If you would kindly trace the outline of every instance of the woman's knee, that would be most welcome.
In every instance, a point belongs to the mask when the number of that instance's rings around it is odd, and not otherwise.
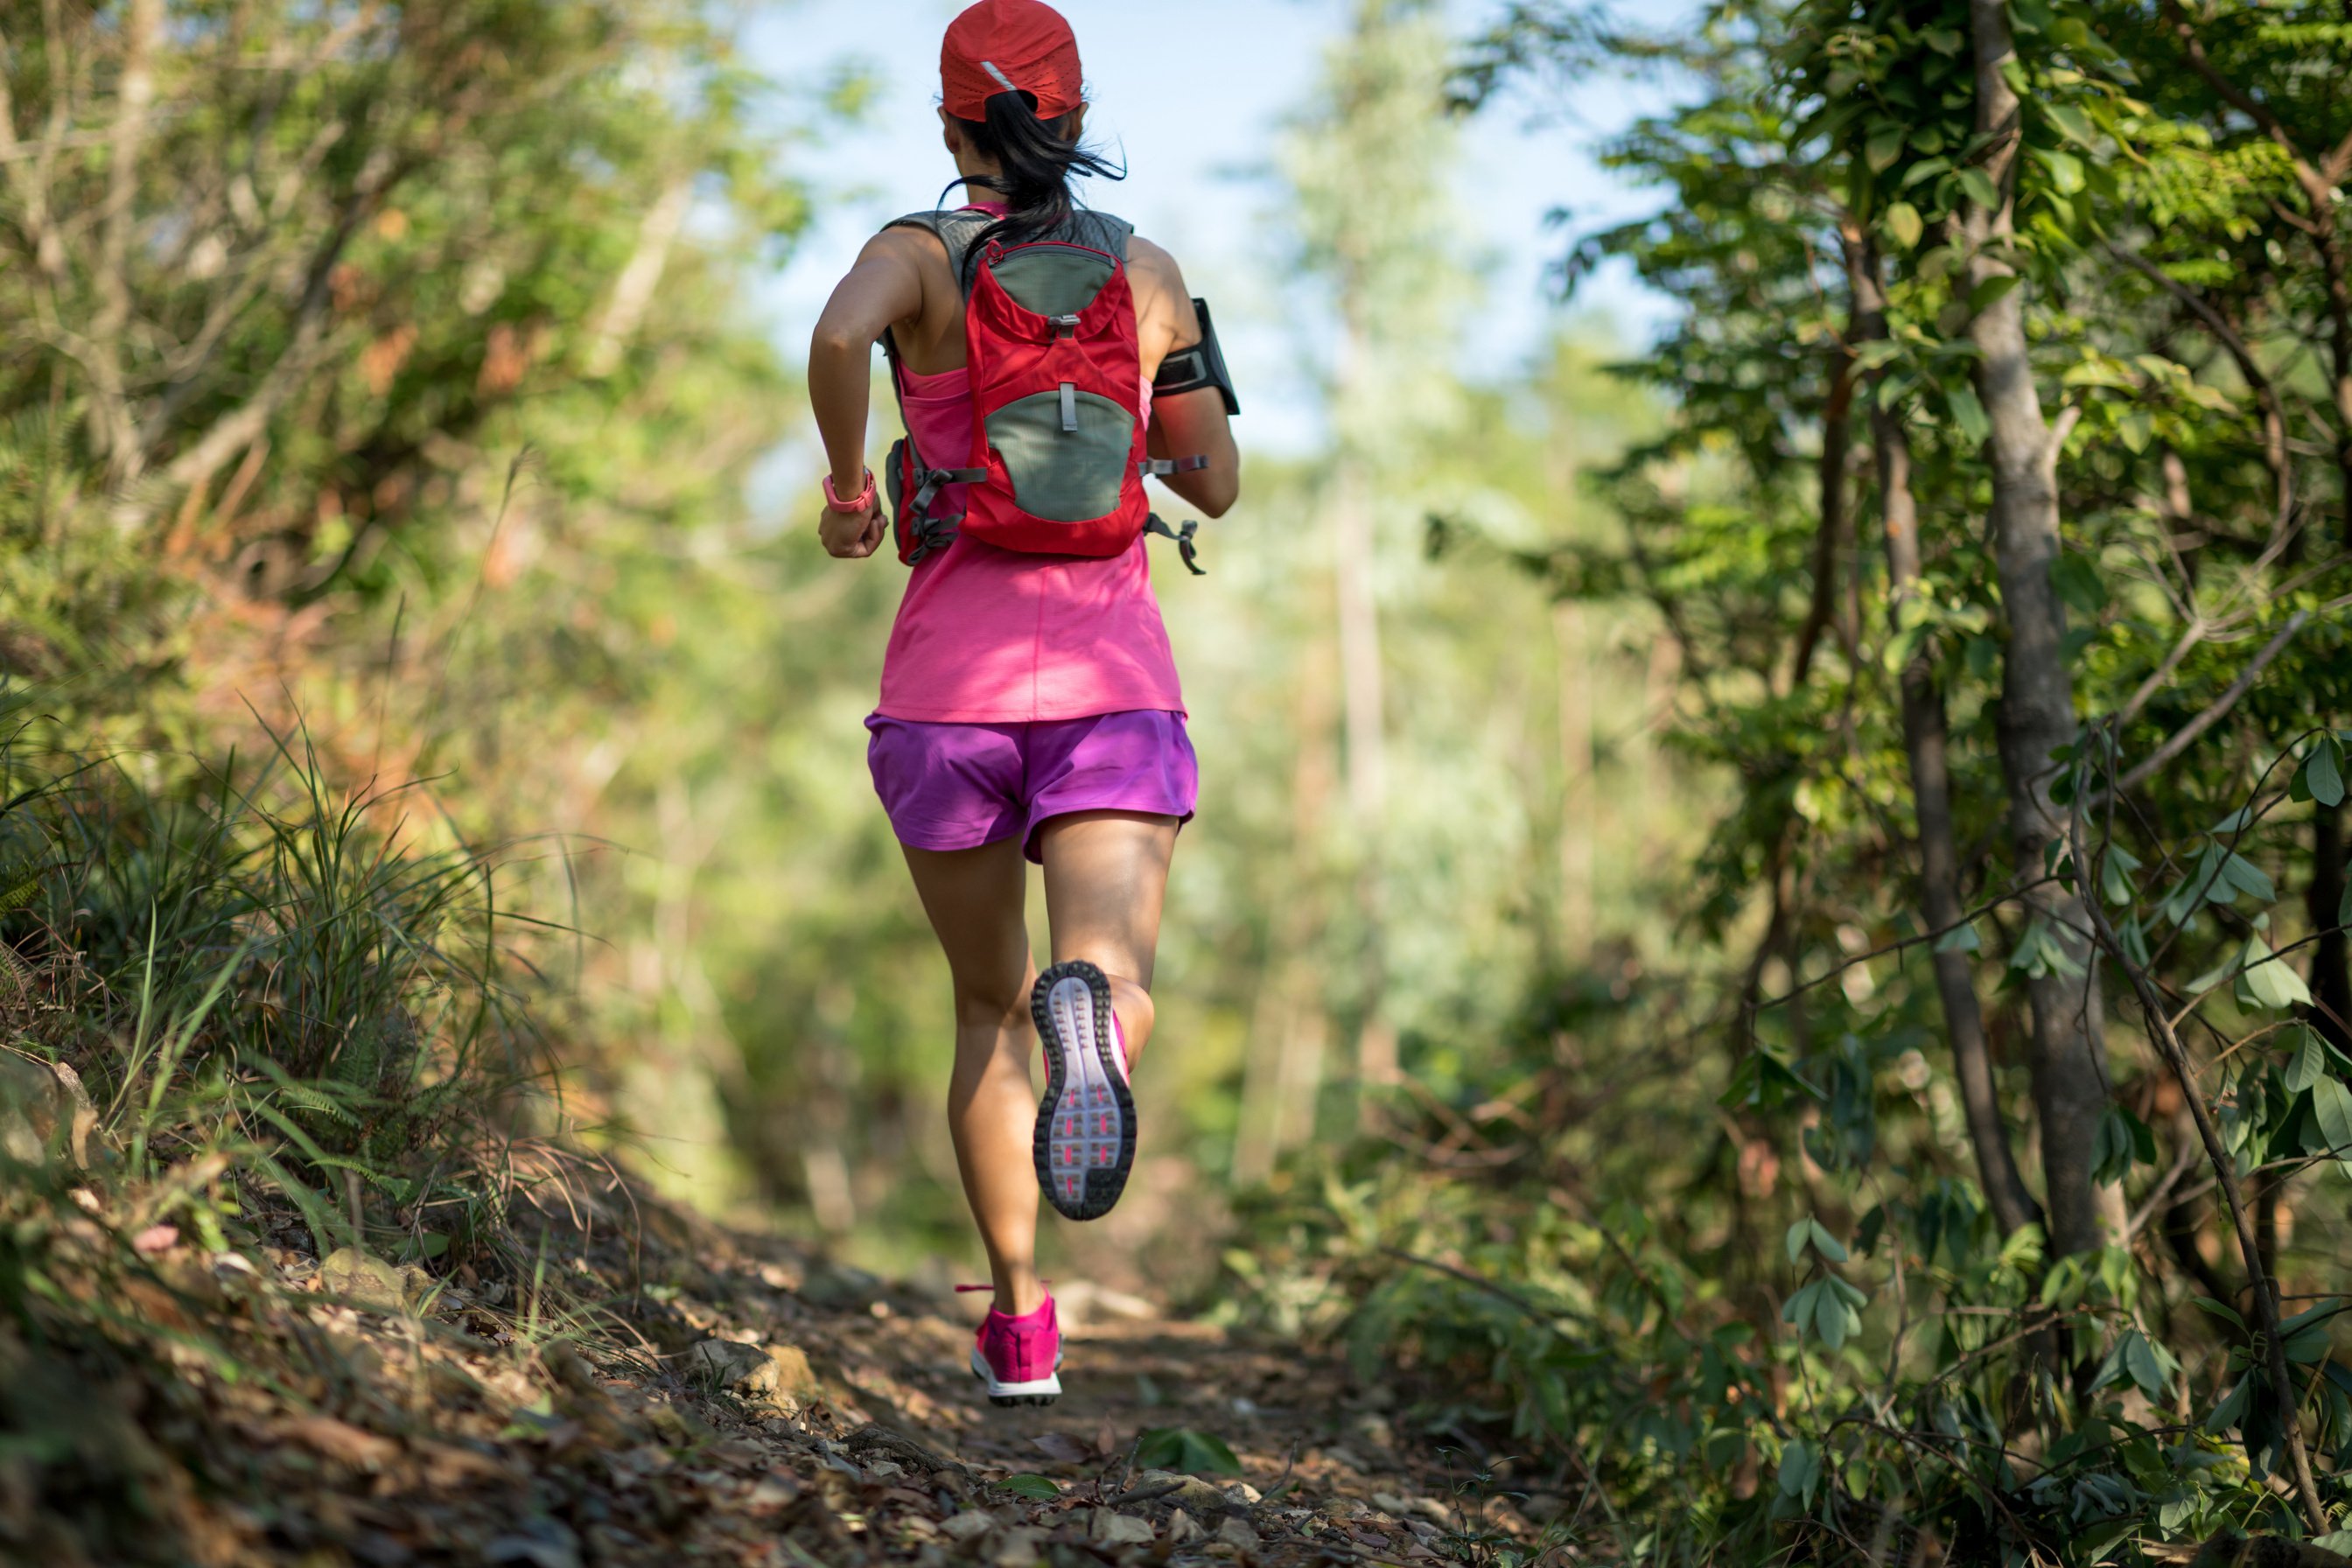
[[[954,1005],[958,1027],[960,1031],[996,1028],[1001,1031],[1016,1027],[1027,1017],[1029,984],[1025,981],[1011,984],[958,982],[955,989]]]

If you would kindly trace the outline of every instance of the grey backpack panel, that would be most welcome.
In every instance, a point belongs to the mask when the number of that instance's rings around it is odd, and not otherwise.
[[[965,271],[965,258],[979,235],[996,220],[987,213],[969,210],[943,210],[906,215],[885,226],[886,229],[902,226],[919,228],[935,235],[946,248],[950,264],[969,294],[973,275]],[[1107,252],[1124,262],[1134,226],[1109,215],[1082,209],[1074,212],[1070,222],[1055,234],[1038,237],[1059,239]]]
[[[1014,302],[1034,312],[1051,317],[1074,316],[1089,307],[1114,275],[1114,264],[1091,249],[1056,243],[1027,246],[1010,254],[993,268],[996,279]]]
[[[1014,400],[986,418],[987,442],[1003,462],[1017,505],[1035,517],[1053,521],[1083,521],[1109,515],[1118,506],[1128,470],[1135,427],[1134,414],[1109,399],[1066,386]]]

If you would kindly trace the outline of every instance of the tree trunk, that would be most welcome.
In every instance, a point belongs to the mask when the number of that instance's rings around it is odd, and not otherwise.
[[[1326,820],[1335,783],[1333,688],[1328,643],[1316,637],[1298,671],[1286,896],[1276,901],[1270,945],[1253,1012],[1232,1171],[1236,1184],[1253,1184],[1269,1178],[1285,1151],[1312,1140],[1321,1088],[1328,1028],[1318,956],[1324,946],[1327,879],[1320,873]]]
[[[1396,1081],[1396,1038],[1386,1014],[1385,882],[1382,861],[1386,790],[1385,701],[1376,588],[1377,534],[1367,455],[1343,432],[1334,487],[1334,526],[1347,793],[1353,823],[1363,937],[1359,961],[1360,1006],[1356,1050],[1360,1092]],[[1343,338],[1338,401],[1344,406],[1352,401],[1349,384],[1369,372],[1369,338],[1357,289],[1342,291]]]
[[[1811,565],[1811,597],[1796,641],[1790,683],[1791,693],[1805,686],[1821,638],[1834,622],[1839,565],[1846,532],[1846,477],[1851,442],[1851,406],[1857,378],[1853,352],[1847,348],[1839,350],[1822,416],[1822,449],[1818,463],[1820,520]]]
[[[1981,1007],[1974,988],[1969,953],[1932,943],[1930,960],[1944,1016],[1966,1121],[1985,1194],[2004,1236],[2041,1217],[2021,1177],[2000,1112]],[[1930,931],[1955,930],[1964,914],[1950,794],[1946,713],[1931,659],[1922,651],[1907,660],[1900,675],[1902,720],[1918,832],[1922,912]],[[1889,574],[1889,616],[1899,628],[1904,607],[1918,591],[1922,563],[1908,441],[1901,418],[1875,395],[1883,371],[1874,376],[1868,404]],[[1885,339],[1886,332],[1881,265],[1874,244],[1850,235],[1846,250],[1857,345]]]
[[[1595,792],[1591,698],[1591,654],[1582,607],[1565,600],[1553,605],[1552,619],[1557,689],[1556,704],[1560,777],[1558,826],[1559,957],[1567,964],[1581,967],[1591,960],[1595,923],[1594,874]]]
[[[2041,1134],[2051,1247],[2057,1257],[2092,1249],[2122,1234],[2120,1189],[2098,1187],[2092,1180],[2092,1154],[2107,1093],[2101,999],[2082,900],[2045,878],[2045,847],[2065,840],[2067,821],[2050,794],[2060,767],[2053,753],[2076,740],[2077,724],[2063,647],[2065,616],[2052,576],[2061,545],[2055,467],[2063,435],[2044,423],[2024,331],[2022,286],[2015,281],[1975,314],[1968,331],[1979,353],[1975,384],[1991,428],[1987,446],[1993,482],[1991,529],[2007,633],[1999,728],[2014,861],[2021,882],[2038,884],[2023,895],[2032,931],[2063,959],[2026,984],[2032,1018],[2029,1056]],[[1971,294],[2013,278],[2014,183],[2020,143],[2020,104],[2001,68],[2015,54],[2004,0],[1970,0],[1979,135],[1988,140],[1982,164],[2001,195],[1995,208],[1969,207],[1963,225]]]
[[[110,133],[108,191],[94,289],[98,302],[88,333],[97,352],[89,364],[97,384],[92,410],[99,425],[100,444],[108,453],[110,481],[118,487],[137,477],[140,465],[139,439],[125,384],[123,343],[132,308],[128,267],[136,223],[135,211],[142,142],[145,137],[154,90],[151,48],[163,22],[163,0],[132,0],[121,20],[121,63],[116,95],[116,117]]]
[[[2341,1048],[2352,1048],[2352,953],[2347,953],[2347,934],[2338,921],[2345,895],[2346,851],[2343,808],[2314,805],[2314,868],[2307,894],[2307,908],[2313,930],[2317,932],[2311,985],[2315,1003],[2310,1021]]]

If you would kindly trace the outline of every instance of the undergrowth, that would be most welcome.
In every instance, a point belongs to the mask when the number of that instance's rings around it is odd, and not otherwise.
[[[271,1243],[324,1260],[338,1252],[411,1272],[412,1285],[448,1278],[526,1297],[540,1267],[534,1239],[514,1223],[519,1194],[563,1182],[578,1163],[559,1141],[556,1061],[533,1012],[541,986],[529,951],[548,928],[499,902],[502,846],[468,845],[415,785],[334,789],[303,733],[268,733],[263,755],[222,762],[66,752],[34,739],[57,732],[33,692],[0,689],[0,1150],[9,1170],[0,1205],[16,1223],[16,1255],[0,1284],[0,1311],[25,1320],[43,1292],[42,1215],[79,1217],[125,1246],[183,1231],[212,1255]]]
[[[2055,1564],[2179,1562],[2216,1532],[2279,1535],[2286,1562],[2335,1563],[2352,1543],[2352,1359],[2344,1352],[2342,1184],[2352,1173],[2352,1062],[2329,1039],[2303,980],[2264,940],[2287,910],[2266,864],[2293,852],[2279,808],[2339,792],[2337,737],[2324,731],[2277,746],[2262,789],[2202,833],[2095,836],[2084,824],[2053,872],[2094,888],[2110,940],[2101,966],[2169,1005],[2116,1011],[2113,1100],[2098,1129],[2097,1177],[2126,1218],[2105,1247],[2055,1257],[2039,1223],[2002,1230],[1965,1164],[1967,1140],[1923,997],[1900,984],[1911,937],[1894,914],[1809,993],[1810,1018],[1734,1056],[1720,1042],[1754,1021],[1703,968],[1603,1005],[1569,987],[1534,1001],[1517,1035],[1444,1096],[1424,1085],[1388,1104],[1385,1134],[1286,1177],[1241,1215],[1252,1249],[1227,1257],[1252,1314],[1276,1329],[1346,1345],[1363,1376],[1400,1375],[1422,1394],[1421,1422],[1488,1454],[1524,1454],[1507,1472],[1556,1546],[1640,1562]],[[2033,949],[2021,938],[1994,999],[2011,1004]],[[2083,799],[2101,782],[2087,746],[2070,784]]]

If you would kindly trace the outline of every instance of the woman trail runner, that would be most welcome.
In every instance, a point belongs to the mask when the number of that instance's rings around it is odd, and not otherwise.
[[[1198,780],[1176,669],[1150,583],[1146,536],[1166,534],[1194,571],[1191,534],[1152,516],[1142,481],[1151,476],[1212,518],[1234,503],[1239,465],[1227,418],[1238,410],[1207,317],[1170,255],[1118,219],[1074,205],[1073,174],[1124,175],[1079,142],[1086,111],[1077,45],[1065,18],[1037,0],[980,0],[950,25],[941,49],[943,142],[972,202],[898,219],[870,240],[824,310],[810,349],[810,394],[830,465],[819,533],[834,556],[863,559],[890,538],[911,574],[887,647],[879,704],[867,721],[872,777],[950,969],[958,1034],[948,1113],[963,1184],[991,1264],[993,1306],[977,1333],[972,1365],[997,1405],[1049,1404],[1059,1394],[1060,1331],[1034,1261],[1037,1187],[1068,1218],[1099,1217],[1123,1191],[1135,1152],[1137,1112],[1129,1074],[1154,1026],[1150,989],[1164,888],[1179,827],[1193,815]],[[865,462],[873,344],[882,342],[906,428],[877,479]],[[1053,962],[1037,973],[1025,934],[1026,860],[1042,864]],[[1045,1047],[1045,1089],[1033,1103],[1031,1032]]]

